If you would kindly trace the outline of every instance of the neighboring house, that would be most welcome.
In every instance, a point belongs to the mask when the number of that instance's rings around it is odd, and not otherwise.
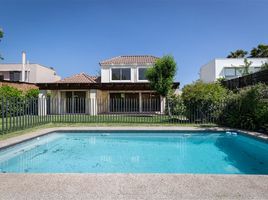
[[[244,62],[244,58],[219,58],[213,60],[206,64],[201,67],[200,72],[200,80],[201,80],[205,82],[213,82],[215,81],[219,78],[231,79],[239,77],[243,75],[244,67],[245,63]],[[247,58],[248,62],[252,62],[252,63],[249,68],[249,72],[251,73],[259,71],[264,63],[268,62],[268,58]]]
[[[2,80],[1,82],[0,80],[0,87],[5,86],[10,86],[18,89],[24,92],[29,90],[32,89],[38,89],[38,86],[37,88],[36,84],[24,82],[14,82],[6,81]]]
[[[60,77],[58,76],[53,68],[49,68],[39,64],[34,64],[26,63],[26,55],[24,51],[22,54],[22,63],[20,64],[0,64],[0,80],[3,80],[15,82],[39,83],[55,82],[56,81],[60,80]]]
[[[105,60],[100,62],[101,73],[101,77],[92,76],[82,73],[61,80],[53,83],[38,84],[41,90],[51,90],[51,97],[57,99],[55,103],[62,106],[53,106],[58,108],[58,111],[53,110],[53,112],[60,113],[88,113],[92,114],[111,113],[163,113],[165,108],[165,99],[150,88],[149,80],[146,80],[145,73],[148,68],[153,66],[153,65],[158,58],[154,56],[143,55],[141,56],[120,56]],[[174,83],[174,89],[178,88],[179,83]]]

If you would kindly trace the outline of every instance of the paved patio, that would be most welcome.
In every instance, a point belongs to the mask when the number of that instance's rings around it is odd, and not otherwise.
[[[31,199],[46,199],[50,200],[55,199],[88,199],[92,200],[99,199],[114,199],[118,200],[125,199],[131,200],[132,199],[165,199],[169,200],[176,199],[268,199],[268,176],[231,175],[182,175],[160,174],[71,174],[0,174],[0,178],[1,182],[0,187],[0,199],[10,200]]]

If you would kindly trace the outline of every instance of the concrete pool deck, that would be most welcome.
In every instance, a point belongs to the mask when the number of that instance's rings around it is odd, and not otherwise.
[[[130,200],[135,199],[139,200],[148,199],[167,199],[165,200],[185,199],[268,199],[268,176],[232,175],[187,175],[165,174],[0,174],[0,178],[1,182],[0,187],[0,199],[11,200],[16,200],[25,199],[29,200],[42,199],[46,200],[77,199],[88,199],[92,200],[99,199],[110,199],[121,200],[125,199]]]
[[[217,175],[195,174],[67,174],[18,174],[0,173],[0,199],[10,200],[11,199],[17,200],[22,199],[101,199],[164,199],[170,200],[175,199],[268,199],[268,175]],[[36,137],[55,131],[62,130],[68,131],[75,130],[182,130],[193,131],[204,130],[227,131],[231,129],[212,127],[214,128],[186,127],[58,127],[39,130],[29,133],[0,141],[0,148],[2,148]],[[245,133],[268,141],[268,136],[259,133],[249,132]]]

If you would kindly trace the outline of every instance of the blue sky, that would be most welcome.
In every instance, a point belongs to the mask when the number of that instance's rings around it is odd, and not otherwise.
[[[200,66],[217,57],[225,57],[231,51],[240,48],[248,50],[260,43],[268,43],[268,24],[267,20],[268,0],[135,0],[87,0],[64,0],[0,0],[0,26],[5,31],[5,36],[0,45],[0,51],[6,63],[21,62],[21,51],[25,49],[29,62],[38,63],[48,66],[54,67],[60,76],[65,77],[76,73],[83,72],[93,75],[97,74],[100,69],[98,63],[104,59],[120,55],[138,55],[147,54],[159,56],[172,53],[178,63],[178,70],[176,78],[183,85],[198,79],[198,74]]]

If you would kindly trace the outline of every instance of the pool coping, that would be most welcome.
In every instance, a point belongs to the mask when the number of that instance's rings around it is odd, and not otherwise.
[[[187,126],[183,127],[165,126],[151,126],[129,127],[120,126],[106,127],[96,127],[92,126],[88,127],[82,126],[84,127],[62,127],[46,128],[33,131],[22,135],[16,136],[0,141],[0,150],[32,139],[55,132],[60,131],[71,131],[75,132],[80,131],[95,131],[93,130],[100,131],[117,131],[115,130],[122,131],[132,130],[145,131],[153,131],[151,130],[160,131],[194,131],[221,131],[238,132],[242,134],[257,138],[258,139],[268,142],[268,135],[266,135],[262,133],[256,132],[237,129],[228,128],[224,127],[193,127]]]

